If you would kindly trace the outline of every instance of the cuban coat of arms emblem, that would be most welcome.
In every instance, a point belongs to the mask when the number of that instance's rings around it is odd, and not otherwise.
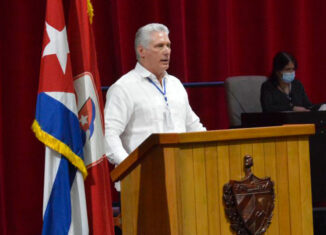
[[[274,205],[274,185],[269,177],[262,179],[258,178],[251,172],[251,168],[253,165],[253,158],[247,154],[244,158],[245,178],[240,181],[230,180],[230,182],[224,185],[223,192],[223,198],[225,206],[225,211],[227,216],[230,221],[232,230],[234,230],[236,234],[247,235],[256,235],[263,234],[267,229],[271,222]]]

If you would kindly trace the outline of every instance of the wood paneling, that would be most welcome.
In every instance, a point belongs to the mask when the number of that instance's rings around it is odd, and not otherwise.
[[[274,185],[278,185],[278,180],[276,172],[277,165],[276,164],[276,146],[275,141],[274,139],[264,142],[263,144],[265,159],[265,176],[263,177],[270,177],[271,179],[274,183]],[[279,220],[278,222],[279,198],[275,197],[274,205],[273,218],[272,223],[267,231],[266,235],[278,235],[279,233]],[[274,186],[274,191],[275,195],[278,195],[278,192],[277,187]]]
[[[221,197],[221,190],[219,190],[218,171],[217,169],[218,167],[217,148],[215,143],[211,144],[207,144],[205,147],[205,162],[206,174],[205,172],[206,178],[206,188],[205,188],[207,195],[207,218],[208,228],[206,234],[211,235],[220,234],[220,221],[219,214],[221,206],[217,199]]]
[[[256,176],[260,178],[266,177],[265,170],[265,161],[264,150],[263,145],[264,141],[258,141],[258,140],[252,142],[252,156],[254,157],[254,161],[253,170],[254,171]]]
[[[300,191],[299,191],[301,198],[301,208],[302,228],[303,234],[313,234],[313,227],[311,226],[313,223],[313,219],[311,207],[312,197],[311,193],[310,170],[309,149],[309,145],[308,138],[306,137],[300,137],[299,139],[298,137],[299,153],[299,157],[298,155],[299,160],[300,178]]]
[[[178,191],[179,185],[177,185],[178,181],[177,182],[176,170],[175,155],[178,150],[177,148],[165,148],[164,150],[164,154],[165,166],[169,167],[165,167],[166,171],[165,177],[166,183],[166,194],[168,206],[169,216],[169,220],[171,231],[171,235],[175,235],[182,234],[182,233],[181,229],[179,232],[179,227],[182,228],[181,226],[178,226],[179,221],[182,219],[177,216],[181,213],[179,212],[178,211],[178,205],[181,205],[181,203],[178,196]]]
[[[219,220],[221,225],[219,234],[231,234],[231,229],[224,211],[224,205],[222,195],[223,197],[223,186],[231,179],[230,177],[231,173],[230,166],[229,149],[229,145],[226,143],[218,143],[217,154],[218,168],[217,166],[218,178],[218,186],[219,196],[217,199],[217,201],[219,205]]]
[[[289,138],[287,142],[288,156],[288,167],[289,195],[290,213],[291,233],[294,234],[301,235],[302,233],[301,225],[302,221],[301,212],[300,186],[300,175],[299,154],[298,143],[297,138]]]
[[[179,154],[177,157],[178,179],[179,182],[180,192],[179,196],[181,204],[181,216],[182,220],[180,222],[182,225],[183,230],[183,234],[196,234],[197,229],[196,218],[196,201],[195,196],[194,173],[194,164],[192,152],[192,149],[189,145],[180,149]]]
[[[195,220],[196,226],[196,230],[198,235],[207,235],[208,229],[208,217],[207,210],[208,212],[207,194],[208,190],[207,189],[206,172],[206,168],[205,147],[202,145],[193,145],[193,156],[194,166],[193,170],[194,172],[193,177],[194,181],[193,182],[195,188],[196,222]]]
[[[279,234],[291,234],[290,213],[290,199],[289,188],[288,165],[288,160],[287,143],[285,139],[280,139],[275,141],[276,147],[276,159],[277,165],[276,169],[277,173],[277,181],[274,182],[274,187],[277,188],[278,195],[276,195],[276,199],[278,200],[278,204],[279,210],[278,209],[279,227]]]
[[[122,190],[121,194],[123,230],[123,234],[174,234],[183,235],[200,234],[235,234],[231,231],[229,222],[225,215],[222,196],[223,192],[223,186],[231,180],[242,180],[244,176],[243,161],[244,155],[248,154],[252,156],[254,161],[253,173],[260,178],[270,177],[274,183],[275,197],[275,205],[272,222],[266,234],[271,235],[283,234],[298,235],[313,235],[310,175],[309,150],[308,138],[306,134],[282,136],[285,127],[280,127],[280,135],[273,134],[271,138],[268,130],[264,138],[259,134],[260,138],[201,142],[203,141],[192,141],[182,143],[155,145],[151,147],[147,145],[147,151],[140,150],[145,155],[140,157],[135,167],[126,169],[129,171],[122,180]],[[172,137],[176,140],[181,138]]]

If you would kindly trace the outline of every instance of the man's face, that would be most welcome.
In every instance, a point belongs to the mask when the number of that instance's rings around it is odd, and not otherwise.
[[[140,45],[138,49],[141,58],[140,60],[141,64],[148,70],[158,77],[158,79],[161,79],[165,72],[169,67],[170,58],[171,50],[171,43],[168,36],[165,32],[153,32],[151,35],[152,39],[146,48]]]

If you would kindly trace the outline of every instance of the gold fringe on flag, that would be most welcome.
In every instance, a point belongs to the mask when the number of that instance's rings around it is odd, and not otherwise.
[[[64,143],[49,134],[42,130],[39,124],[35,119],[32,125],[32,129],[39,140],[47,146],[65,156],[74,166],[78,168],[82,174],[85,180],[85,177],[86,179],[88,173],[83,160],[77,155]]]

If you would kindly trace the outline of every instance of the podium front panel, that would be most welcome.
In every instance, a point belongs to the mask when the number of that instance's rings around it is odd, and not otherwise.
[[[181,235],[202,234],[234,234],[230,228],[230,224],[225,214],[223,202],[223,186],[231,180],[240,180],[244,177],[243,162],[244,155],[248,154],[252,156],[254,161],[253,172],[259,178],[270,177],[275,185],[275,205],[272,222],[266,233],[271,235],[284,234],[302,235],[313,234],[309,152],[308,136],[271,137],[243,140],[217,141],[214,142],[162,145],[157,146],[148,151],[141,161],[121,182],[121,194],[123,234],[177,234]]]

